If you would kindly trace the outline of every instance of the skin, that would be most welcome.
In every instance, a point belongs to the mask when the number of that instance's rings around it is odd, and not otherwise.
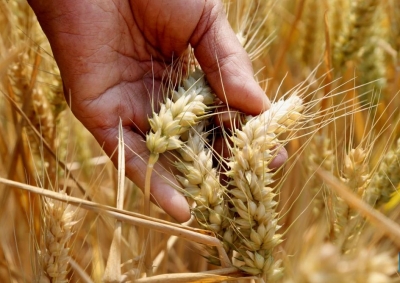
[[[102,146],[107,154],[111,155],[117,146],[118,127],[119,119],[122,119],[125,142],[128,148],[126,152],[126,175],[143,189],[146,164],[149,153],[143,141],[144,134],[149,128],[147,118],[152,112],[152,102],[157,105],[162,76],[168,64],[187,54],[189,43],[194,49],[194,53],[216,95],[230,106],[248,114],[257,114],[269,108],[270,102],[254,79],[252,66],[247,54],[241,46],[226,19],[221,2],[216,0],[139,0],[135,1],[87,0],[55,0],[51,1],[31,0],[29,2],[50,42],[54,56],[60,70],[67,99],[74,114],[93,135]],[[171,187],[171,183],[177,185],[174,177],[159,164],[155,169],[161,175],[153,174],[151,182],[152,200],[179,222],[187,221],[190,217],[189,207],[184,197]],[[113,162],[117,165],[117,156],[112,156]]]

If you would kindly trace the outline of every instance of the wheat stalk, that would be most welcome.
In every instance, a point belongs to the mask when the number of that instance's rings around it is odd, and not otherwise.
[[[122,221],[116,221],[115,224],[113,238],[111,245],[108,259],[104,274],[102,280],[104,282],[121,282],[121,259],[122,225]],[[125,147],[122,123],[121,118],[119,122],[118,141],[118,185],[117,200],[116,207],[122,210],[124,205],[125,193]],[[148,250],[149,257],[145,259],[147,260],[146,265],[151,267],[151,250]]]

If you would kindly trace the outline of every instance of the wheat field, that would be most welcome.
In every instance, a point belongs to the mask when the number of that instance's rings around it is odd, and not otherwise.
[[[121,130],[118,138],[118,171],[92,136],[73,115],[65,100],[62,81],[49,44],[28,4],[21,0],[0,1],[0,195],[0,282],[296,282],[313,283],[336,282],[400,282],[398,256],[400,249],[400,144],[399,112],[400,98],[400,2],[396,0],[281,0],[225,0],[226,14],[239,40],[251,57],[257,80],[272,102],[271,109],[257,116],[232,116],[231,130],[213,123],[220,107],[200,68],[194,60],[190,63],[188,74],[165,88],[164,99],[159,111],[148,118],[152,130],[142,136],[150,152],[145,188],[139,188],[125,176],[124,153],[128,150]],[[156,205],[150,203],[150,177],[158,171],[152,168],[160,159],[169,161],[181,191],[190,202],[192,219],[180,225]],[[283,146],[287,150],[289,158],[282,167],[272,171],[268,166]],[[218,137],[226,142],[226,155],[214,150]]]

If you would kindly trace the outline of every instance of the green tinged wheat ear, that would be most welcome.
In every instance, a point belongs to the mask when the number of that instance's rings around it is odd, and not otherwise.
[[[329,26],[330,42],[334,44],[334,43],[338,41],[341,35],[341,32],[343,32],[343,26],[345,22],[345,16],[347,16],[349,9],[349,2],[345,0],[329,0],[328,2],[329,8],[328,12]]]
[[[317,40],[319,35],[318,30],[321,28],[322,20],[320,17],[319,9],[321,8],[321,3],[316,0],[311,0],[306,2],[305,11],[303,16],[305,25],[303,32],[301,48],[301,59],[305,66],[314,66],[314,59],[320,57],[322,44],[318,45],[319,41]]]
[[[366,151],[362,147],[357,147],[356,149],[351,149],[349,153],[344,156],[343,168],[342,176],[343,174],[342,180],[345,184],[361,197],[369,181],[369,173],[367,163],[366,161],[367,155]],[[349,208],[346,202],[339,197],[335,197],[333,205],[335,219],[334,222],[334,234],[336,240],[342,238],[345,229],[348,224],[352,220],[357,217],[357,212]]]
[[[215,96],[208,85],[201,70],[197,69],[192,72],[182,83],[177,90],[172,90],[171,97],[166,97],[164,102],[161,105],[158,113],[153,112],[153,114],[149,121],[151,128],[150,132],[146,136],[146,145],[150,152],[150,155],[147,167],[145,187],[144,212],[147,216],[149,213],[150,187],[150,181],[153,167],[162,153],[182,147],[183,143],[180,137],[184,134],[204,117],[208,110],[208,106],[214,103]]]
[[[397,188],[400,183],[400,138],[396,144],[396,148],[391,150],[385,154],[381,162],[377,171],[373,175],[370,183],[363,195],[363,199],[372,206],[378,207],[383,204],[389,201],[392,195],[397,189]]]
[[[391,42],[393,47],[397,52],[395,60],[396,60],[395,64],[397,65],[399,64],[400,56],[400,52],[398,52],[400,49],[400,2],[396,0],[391,0],[390,2],[389,0],[391,11],[391,23],[390,28],[391,38]]]
[[[362,224],[364,224],[364,218],[355,210],[350,208],[346,202],[338,196],[334,198],[333,206],[335,219],[334,226],[334,240],[339,248],[340,247],[344,254],[356,252],[357,244],[358,241],[362,232]],[[342,174],[342,181],[354,192],[361,197],[369,183],[370,179],[368,164],[368,153],[362,147],[358,146],[357,148],[351,149],[349,153],[344,156]]]
[[[326,205],[326,196],[330,195],[330,192],[326,188],[325,184],[321,183],[320,179],[316,176],[311,176],[315,171],[315,165],[331,173],[334,167],[335,157],[334,153],[331,147],[331,139],[326,135],[325,131],[323,134],[319,134],[314,137],[310,145],[309,150],[307,156],[310,166],[308,166],[307,171],[312,178],[309,183],[308,187],[309,186],[314,197],[313,204],[313,212],[315,216],[319,216],[323,212]]]
[[[204,131],[204,122],[196,125],[190,130],[184,145],[179,150],[182,159],[175,163],[182,176],[176,176],[184,188],[188,197],[194,199],[198,207],[194,209],[195,214],[203,227],[215,232],[222,241],[226,249],[237,251],[240,263],[239,268],[247,273],[264,277],[273,280],[281,276],[280,261],[275,261],[273,257],[273,248],[281,242],[281,236],[275,232],[280,228],[277,224],[277,213],[275,209],[277,203],[274,199],[277,194],[271,186],[273,173],[268,167],[282,143],[279,139],[279,135],[286,132],[299,123],[303,117],[301,113],[304,108],[302,101],[298,96],[294,95],[285,100],[282,99],[272,104],[271,108],[258,116],[248,117],[240,129],[236,128],[230,138],[232,146],[230,146],[231,156],[228,160],[228,170],[226,174],[229,179],[229,185],[227,189],[219,183],[219,176],[212,163],[212,152],[206,143],[207,135]],[[231,207],[231,213],[226,207]]]
[[[74,232],[73,230],[74,226],[77,222],[75,218],[77,211],[71,206],[63,202],[44,197],[42,200],[43,210],[42,221],[42,242],[38,254],[41,271],[38,282],[45,282],[60,283],[69,282],[67,275],[69,271],[68,269],[70,244],[71,238]]]
[[[181,148],[183,144],[181,136],[187,134],[188,130],[197,124],[200,120],[205,118],[210,105],[214,103],[215,97],[204,77],[204,73],[199,69],[194,69],[187,78],[183,80],[176,90],[171,90],[170,97],[166,97],[164,102],[160,104],[160,109],[158,113],[154,112],[151,118],[149,118],[149,123],[151,128],[150,132],[146,135],[146,145],[150,152],[149,160],[148,160],[145,178],[144,199],[143,211],[145,215],[150,215],[150,197],[151,177],[154,165],[158,161],[159,155],[167,151],[175,150]],[[151,245],[146,246],[146,257],[145,262],[148,275],[151,275]],[[149,231],[147,236],[152,236]]]
[[[364,41],[364,45],[360,48],[359,57],[360,58],[357,71],[359,75],[359,81],[360,85],[364,85],[366,86],[359,91],[373,94],[375,92],[368,92],[371,88],[375,88],[379,92],[384,91],[387,84],[387,52],[384,50],[383,43],[389,41],[387,26],[389,26],[383,12],[383,7],[379,6],[376,7],[374,23],[371,27],[368,36]],[[379,96],[371,96],[371,98],[377,100]]]
[[[351,2],[350,12],[348,16],[344,18],[343,28],[341,33],[337,40],[332,43],[334,44],[333,51],[333,65],[336,72],[340,72],[346,62],[354,58],[357,54],[368,38],[371,29],[375,23],[375,13],[380,2],[379,0],[355,0]]]

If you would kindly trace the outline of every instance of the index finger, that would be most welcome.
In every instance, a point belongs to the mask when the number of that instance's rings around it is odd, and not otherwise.
[[[203,14],[191,40],[191,44],[194,49],[195,55],[203,70],[208,81],[218,97],[229,106],[237,109],[249,114],[256,115],[270,108],[270,102],[262,89],[255,80],[252,65],[249,56],[241,45],[235,34],[229,24],[220,1],[207,1]]]

